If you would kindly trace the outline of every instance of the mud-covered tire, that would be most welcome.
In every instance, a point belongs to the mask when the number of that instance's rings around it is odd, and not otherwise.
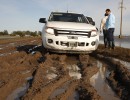
[[[44,56],[48,51],[43,45],[43,42],[41,46],[41,51]]]

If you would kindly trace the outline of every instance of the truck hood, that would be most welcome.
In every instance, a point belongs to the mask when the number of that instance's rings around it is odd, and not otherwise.
[[[49,27],[50,27],[58,29],[71,29],[74,30],[72,29],[79,30],[95,30],[96,28],[96,27],[90,24],[85,23],[81,23],[69,22],[59,22],[54,21],[50,22],[47,22],[46,26]]]

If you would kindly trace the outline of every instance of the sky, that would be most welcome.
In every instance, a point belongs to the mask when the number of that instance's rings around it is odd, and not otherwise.
[[[114,14],[116,18],[115,33],[113,34],[118,35],[120,34],[120,8],[119,10],[121,0],[0,0],[0,31],[8,30],[9,34],[10,33],[14,31],[27,31],[25,30],[34,31],[41,31],[44,24],[39,23],[39,18],[48,18],[51,12],[53,11],[57,11],[62,12],[60,11],[66,12],[68,8],[69,13],[70,12],[74,12],[83,14],[86,16],[91,16],[94,20],[96,23],[96,27],[100,28],[100,24],[101,20],[104,16],[104,15],[106,8],[112,9],[111,10],[113,14]],[[124,5],[126,9],[123,10],[123,35],[130,35],[130,28],[129,30],[130,22],[130,0],[124,0]]]

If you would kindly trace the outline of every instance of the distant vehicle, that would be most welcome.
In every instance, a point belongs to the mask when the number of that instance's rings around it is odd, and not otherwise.
[[[96,50],[98,46],[99,42],[99,35],[95,26],[90,24],[90,19],[88,22],[88,19],[82,14],[74,13],[56,12],[52,12],[48,20],[45,19],[47,18],[40,18],[39,21],[41,23],[45,23],[45,24],[42,31],[42,39],[44,48],[45,48],[50,51],[54,52],[63,53],[80,53],[78,54],[85,53],[91,53],[91,52]]]

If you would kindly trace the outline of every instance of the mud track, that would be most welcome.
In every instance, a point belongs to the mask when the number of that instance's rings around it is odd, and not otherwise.
[[[89,55],[81,55],[63,54],[47,53],[41,45],[41,38],[20,38],[13,40],[15,39],[0,40],[0,77],[0,96],[1,100],[6,100],[4,99],[11,100],[17,99],[28,100],[53,100],[94,100],[108,100],[112,99],[117,100],[121,99],[126,100],[130,100],[130,74],[129,65],[127,66],[123,65],[119,60],[130,61],[129,49],[120,48],[119,52],[117,47],[115,50],[116,54],[113,54],[113,51],[105,50],[100,45],[97,51]],[[105,88],[98,83],[99,77],[96,78],[93,84],[93,77],[99,75],[100,71],[104,70],[104,68],[109,71],[102,72],[107,74],[105,77],[105,74],[101,75],[103,78],[101,82],[109,87],[111,91],[107,94],[104,90],[101,90],[101,88]],[[103,67],[98,66],[100,61]],[[112,59],[113,58],[117,58],[119,61]],[[124,53],[124,55],[120,56],[121,53]],[[110,92],[114,93],[110,96]],[[98,85],[99,89],[95,86]]]

